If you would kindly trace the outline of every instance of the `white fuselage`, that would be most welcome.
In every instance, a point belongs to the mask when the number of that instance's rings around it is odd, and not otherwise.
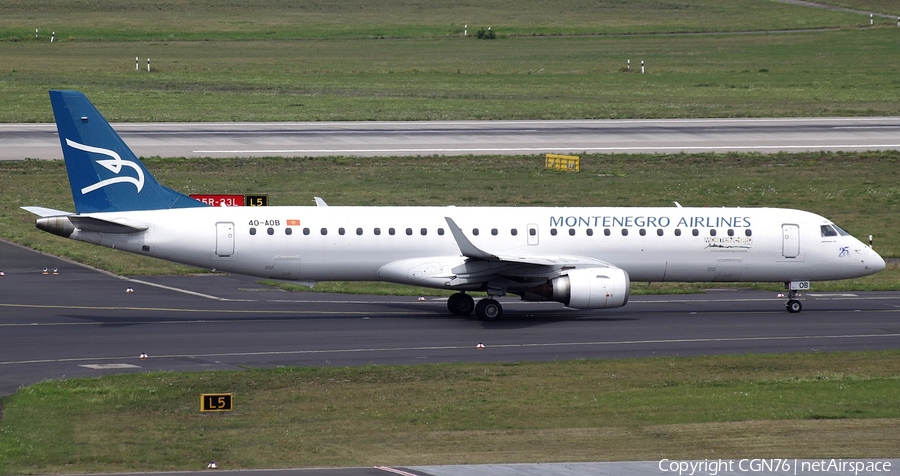
[[[492,254],[528,258],[591,259],[624,269],[633,281],[731,281],[797,281],[842,279],[872,274],[884,268],[884,261],[875,251],[850,235],[826,233],[822,228],[832,222],[815,214],[798,210],[759,208],[684,208],[382,207],[323,207],[268,207],[194,208],[90,214],[100,219],[148,228],[143,233],[109,234],[76,230],[72,238],[195,266],[254,276],[304,281],[345,280],[383,280],[438,287],[453,287],[440,271],[466,261],[448,227],[447,217],[454,221],[474,247]],[[389,265],[400,261],[408,271],[397,272]],[[422,273],[439,278],[431,280],[419,279]]]

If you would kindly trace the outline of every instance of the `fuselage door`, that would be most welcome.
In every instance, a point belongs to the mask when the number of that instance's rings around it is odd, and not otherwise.
[[[527,224],[527,244],[533,246],[538,245],[539,241],[538,224]]]
[[[795,258],[799,256],[800,252],[800,247],[799,226],[795,224],[782,224],[783,248],[783,256],[786,258]]]
[[[218,256],[225,257],[230,256],[234,254],[234,224],[231,222],[220,222],[216,224],[217,233],[216,246],[216,253]]]

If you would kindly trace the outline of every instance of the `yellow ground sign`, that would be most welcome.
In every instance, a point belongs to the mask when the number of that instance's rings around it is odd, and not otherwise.
[[[554,170],[559,170],[571,172],[580,172],[580,156],[574,156],[554,154],[546,154],[546,168]]]

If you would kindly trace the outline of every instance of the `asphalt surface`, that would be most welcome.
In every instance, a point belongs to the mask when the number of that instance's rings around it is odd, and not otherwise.
[[[127,279],[102,273],[0,241],[0,369],[0,395],[9,395],[21,386],[48,379],[150,370],[190,371],[287,365],[330,366],[451,362],[542,361],[597,358],[886,349],[900,347],[900,293],[807,293],[802,314],[788,314],[774,292],[712,291],[703,295],[635,296],[621,309],[580,311],[566,309],[558,304],[504,300],[504,320],[487,323],[472,317],[455,317],[446,312],[446,299],[282,292],[257,284],[254,278],[221,275]]]
[[[741,151],[763,152],[900,150],[900,117],[861,117],[857,118],[776,118],[740,119],[516,121],[353,122],[265,123],[123,123],[112,125],[139,157],[161,156],[166,157],[350,156],[569,153],[656,153]],[[0,124],[0,160],[43,159],[62,159],[55,124]]]
[[[12,394],[22,386],[44,380],[157,370],[192,371],[287,365],[331,366],[452,362],[544,361],[596,358],[885,349],[900,347],[900,293],[811,293],[805,296],[803,313],[789,315],[773,292],[711,291],[704,295],[634,296],[626,307],[613,310],[573,311],[556,304],[505,302],[505,320],[491,323],[448,315],[444,299],[277,292],[247,277],[222,275],[128,278],[115,276],[0,241],[0,396]],[[234,475],[367,476],[397,474],[420,476],[497,475],[617,475],[672,474],[671,466],[661,470],[658,461],[646,462],[348,468],[241,471],[217,471]],[[844,472],[800,472],[795,474],[849,474]],[[736,470],[718,474],[760,474]]]

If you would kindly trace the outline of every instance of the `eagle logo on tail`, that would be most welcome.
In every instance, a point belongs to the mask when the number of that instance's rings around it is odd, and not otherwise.
[[[81,189],[82,195],[110,185],[118,183],[132,183],[136,188],[139,193],[142,189],[144,184],[144,174],[140,166],[134,162],[129,160],[122,160],[118,153],[112,150],[89,146],[66,139],[66,144],[71,147],[83,151],[101,154],[113,158],[104,160],[97,160],[97,163],[117,175],[121,172],[123,167],[130,167],[136,171],[138,177],[124,176],[119,176],[101,181]]]

